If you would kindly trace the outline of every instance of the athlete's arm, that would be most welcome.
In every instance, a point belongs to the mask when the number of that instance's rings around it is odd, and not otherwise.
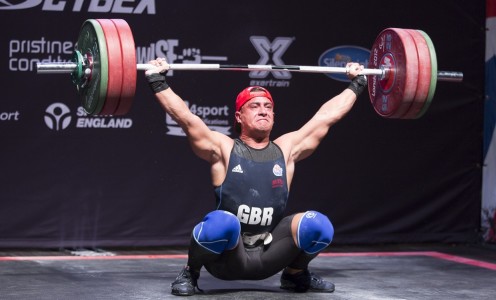
[[[232,147],[233,141],[230,137],[215,131],[210,130],[206,124],[196,115],[191,112],[185,103],[168,85],[165,81],[165,73],[169,67],[165,59],[159,59],[149,62],[157,67],[146,71],[145,73],[152,89],[158,101],[162,107],[178,124],[182,128],[189,140],[194,153],[201,158],[213,164],[219,162]]]
[[[363,71],[363,66],[356,63],[352,63],[347,66],[351,69],[349,75],[353,80],[349,87],[342,92],[323,104],[314,116],[298,130],[283,135],[274,141],[283,149],[287,160],[288,168],[291,168],[294,163],[307,157],[314,152],[331,127],[345,116],[352,108],[358,96],[363,90],[366,85],[366,76],[357,76],[362,69]]]

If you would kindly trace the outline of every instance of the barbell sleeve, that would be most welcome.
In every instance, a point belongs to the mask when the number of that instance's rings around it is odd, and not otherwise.
[[[65,74],[69,74],[73,72],[78,66],[79,65],[73,62],[44,62],[42,63],[37,63],[37,73],[40,74],[58,74],[56,73]]]
[[[438,71],[437,75],[437,79],[438,81],[453,82],[462,82],[463,80],[463,74],[462,72],[448,71]]]

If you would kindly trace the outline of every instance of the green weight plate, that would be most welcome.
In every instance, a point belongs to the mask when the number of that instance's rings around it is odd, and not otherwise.
[[[100,113],[105,102],[108,84],[108,62],[106,41],[104,33],[101,26],[96,20],[88,19],[82,25],[78,38],[77,45],[77,49],[82,55],[88,59],[92,71],[90,76],[87,81],[77,86],[84,110],[91,115],[96,115]]]
[[[425,103],[427,98],[430,86],[431,76],[431,67],[430,52],[425,39],[421,33],[416,30],[410,29],[405,29],[412,37],[415,42],[417,50],[418,56],[419,66],[417,86],[414,99],[407,113],[400,118],[404,119],[415,119],[421,110]]]
[[[423,116],[428,109],[431,103],[436,89],[437,79],[437,71],[438,73],[437,64],[437,58],[435,48],[432,41],[428,35],[424,31],[416,30],[423,35],[427,43],[429,50],[430,57],[431,63],[431,77],[429,90],[427,98],[421,110],[415,118],[419,118]]]

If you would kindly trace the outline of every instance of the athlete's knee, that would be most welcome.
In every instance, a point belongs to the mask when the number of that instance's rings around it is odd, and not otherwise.
[[[221,210],[215,210],[206,215],[202,222],[196,225],[193,230],[193,236],[196,242],[205,248],[215,253],[222,253],[223,251],[233,249],[237,244],[239,239],[241,228],[239,221],[235,215],[229,212]]]
[[[296,234],[297,242],[297,246],[305,252],[309,254],[318,253],[327,247],[332,241],[334,233],[334,228],[327,216],[315,211],[308,211],[303,214],[299,221]]]

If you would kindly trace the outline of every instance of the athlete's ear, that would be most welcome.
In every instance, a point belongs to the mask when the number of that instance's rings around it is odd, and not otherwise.
[[[236,111],[235,114],[235,118],[237,123],[241,123],[240,120],[241,122],[240,118],[240,114],[241,115],[240,111]]]

